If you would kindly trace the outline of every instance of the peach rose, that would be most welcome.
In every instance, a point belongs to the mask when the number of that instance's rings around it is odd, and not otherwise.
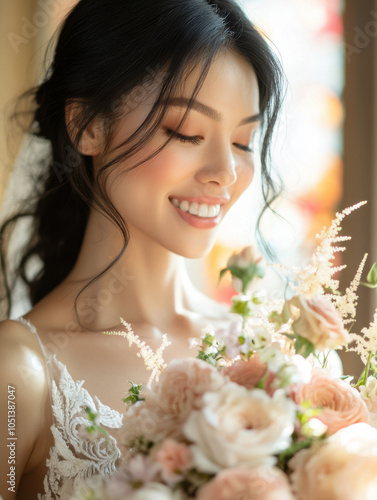
[[[190,448],[184,444],[171,439],[165,439],[156,453],[156,457],[159,464],[160,464],[162,479],[169,484],[173,484],[183,479],[182,473],[190,469],[193,465],[192,454]]]
[[[255,469],[239,468],[226,469],[218,473],[214,479],[199,489],[197,496],[197,500],[234,500],[238,499],[267,500],[294,500],[287,478],[284,473],[275,468],[259,468]]]
[[[322,411],[315,417],[328,427],[327,433],[330,435],[342,428],[360,422],[368,422],[368,410],[358,391],[350,386],[348,382],[333,378],[319,369],[314,369],[312,375],[311,381],[298,387],[292,394],[292,398],[298,405],[308,400],[314,408],[322,408]]]
[[[135,438],[142,435],[154,441],[168,437],[179,439],[183,437],[182,426],[192,410],[200,409],[203,405],[202,398],[207,391],[217,391],[227,382],[218,370],[202,360],[191,358],[177,360],[172,360],[160,376],[159,382],[155,382],[150,389],[145,388],[146,400],[135,404],[127,408],[125,416],[128,424],[123,426],[121,442],[127,446]]]
[[[294,471],[291,475],[292,488],[299,500],[372,500],[376,498],[377,484],[377,430],[365,423],[358,423],[342,429],[328,439],[324,444],[300,451],[289,461],[289,467]]]
[[[342,318],[331,301],[321,295],[308,299],[301,296],[296,296],[289,302],[300,310],[300,316],[292,325],[294,332],[304,338],[312,342],[316,349],[322,351],[326,349],[333,349],[345,344],[349,341],[349,335],[344,326]]]

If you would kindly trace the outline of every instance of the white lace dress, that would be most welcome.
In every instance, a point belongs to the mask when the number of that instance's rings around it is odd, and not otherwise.
[[[91,480],[95,475],[110,476],[114,474],[116,469],[116,462],[120,457],[120,452],[117,446],[116,440],[112,435],[112,430],[119,429],[122,424],[122,414],[102,404],[96,396],[92,397],[83,386],[84,381],[77,381],[73,380],[65,365],[58,360],[55,355],[47,352],[40,338],[34,325],[21,316],[15,320],[25,324],[36,337],[43,353],[46,363],[53,417],[53,423],[51,427],[54,443],[50,450],[50,455],[46,462],[48,471],[44,479],[44,493],[38,494],[38,500],[61,500],[66,497],[63,492],[63,485],[70,485],[74,491],[78,491],[90,484]],[[97,422],[108,431],[112,447],[108,446],[104,437],[98,437],[93,440],[84,438],[84,429],[90,423],[85,410],[87,406],[98,414]]]

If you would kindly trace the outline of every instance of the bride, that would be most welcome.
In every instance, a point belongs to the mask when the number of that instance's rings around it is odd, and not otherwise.
[[[117,456],[108,456],[103,442],[89,443],[83,432],[86,405],[97,411],[99,423],[107,429],[116,449],[116,434],[122,419],[122,396],[129,386],[128,381],[146,382],[145,366],[123,338],[101,334],[106,330],[124,330],[120,317],[130,323],[133,331],[155,349],[165,331],[172,345],[165,351],[165,360],[188,356],[188,337],[199,336],[207,323],[224,328],[231,319],[225,307],[199,292],[189,280],[183,260],[205,257],[212,248],[220,222],[253,180],[256,140],[260,142],[260,159],[266,205],[276,192],[269,173],[269,147],[281,100],[281,68],[269,45],[234,0],[82,0],[71,10],[60,31],[52,64],[43,82],[32,91],[35,107],[29,132],[49,142],[52,154],[35,190],[31,232],[16,271],[26,284],[32,308],[25,316],[0,322],[1,427],[3,436],[8,438],[7,386],[15,389],[16,441],[2,439],[0,454],[1,471],[0,490],[3,499],[64,498],[63,483],[77,487],[94,474],[113,475]],[[10,219],[3,221],[1,254],[5,273],[12,256],[5,244],[13,226]],[[10,312],[12,280],[5,280]],[[8,442],[16,442],[12,466]]]

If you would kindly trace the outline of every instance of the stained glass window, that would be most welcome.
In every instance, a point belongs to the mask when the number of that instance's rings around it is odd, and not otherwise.
[[[279,261],[286,263],[301,263],[313,248],[316,234],[331,221],[342,195],[342,131],[343,109],[341,98],[344,82],[343,51],[343,26],[342,22],[343,2],[339,0],[242,0],[241,4],[255,25],[270,39],[273,50],[278,53],[288,80],[287,94],[273,153],[273,162],[277,167],[285,185],[285,190],[275,207],[284,220],[271,214],[266,218],[263,230]],[[223,221],[216,244],[206,260],[205,265],[212,288],[205,291],[220,301],[229,303],[233,292],[228,279],[216,289],[218,272],[226,263],[227,257],[235,250],[254,241],[253,229],[261,200],[256,201],[259,192],[257,180],[253,182],[236,206],[230,210]]]

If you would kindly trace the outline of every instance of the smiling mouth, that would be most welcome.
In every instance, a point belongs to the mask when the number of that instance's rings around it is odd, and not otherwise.
[[[190,202],[186,200],[179,201],[179,200],[173,197],[168,199],[175,207],[188,214],[196,217],[199,219],[216,219],[220,215],[222,206],[219,204],[209,204],[194,202]]]

